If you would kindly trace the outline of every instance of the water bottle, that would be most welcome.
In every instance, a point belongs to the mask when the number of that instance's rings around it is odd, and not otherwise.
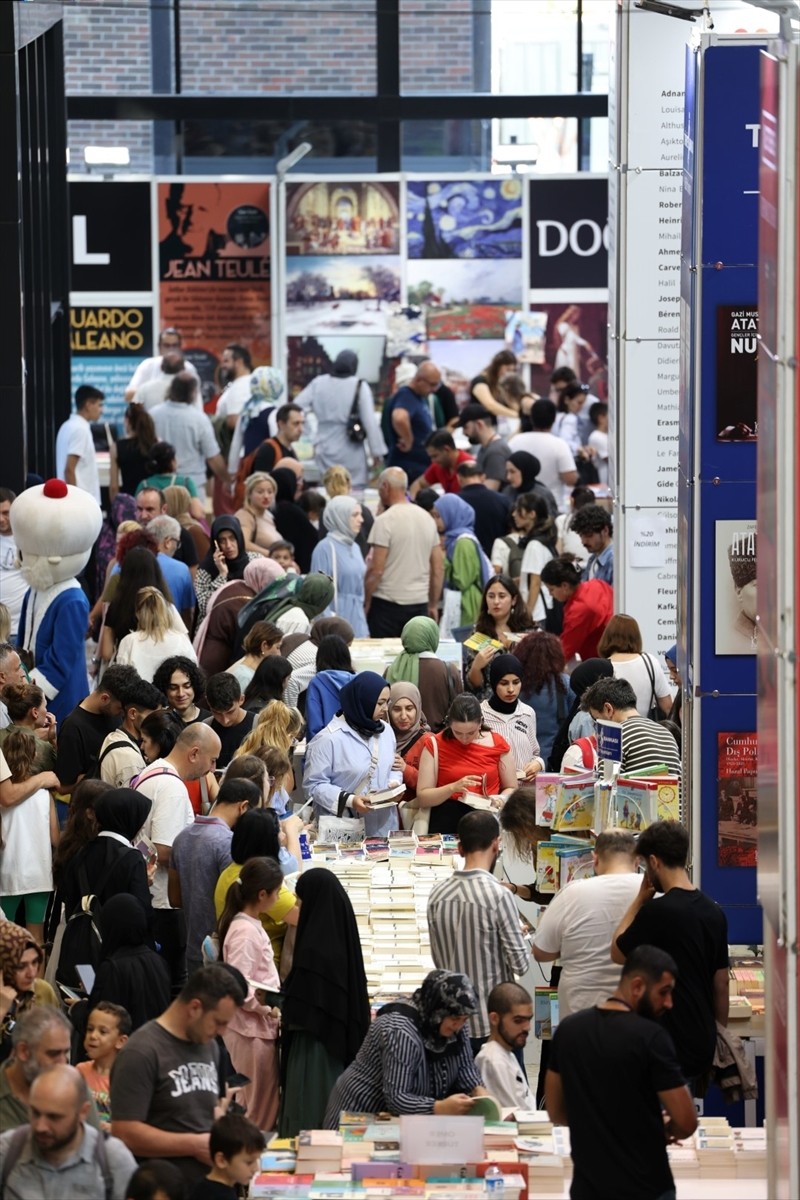
[[[309,861],[312,859],[312,853],[308,841],[307,834],[304,832],[299,835],[299,841],[301,853],[301,862],[300,867],[301,871],[304,870]]]
[[[484,1194],[495,1198],[504,1196],[505,1192],[505,1183],[504,1176],[500,1168],[495,1164],[491,1164],[487,1169],[484,1178]]]

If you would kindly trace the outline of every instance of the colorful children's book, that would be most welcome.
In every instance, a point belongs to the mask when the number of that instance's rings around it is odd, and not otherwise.
[[[543,893],[556,893],[559,875],[559,865],[557,855],[557,844],[552,842],[539,842],[536,847],[536,890]]]
[[[552,823],[559,788],[560,776],[554,773],[540,772],[535,778],[535,799],[536,813],[535,820],[537,825],[549,827]]]
[[[591,846],[582,848],[574,847],[566,847],[556,851],[559,864],[559,890],[575,881],[594,877],[594,865]]]
[[[552,823],[552,829],[562,832],[573,832],[579,830],[589,830],[593,828],[594,818],[594,794],[595,780],[593,774],[573,777],[560,777],[559,786]]]
[[[652,779],[626,778],[618,780],[615,799],[615,822],[617,827],[637,832],[644,830],[657,819],[657,785]]]

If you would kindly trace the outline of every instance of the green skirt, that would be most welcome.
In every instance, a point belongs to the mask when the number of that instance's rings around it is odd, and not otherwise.
[[[278,1132],[280,1137],[295,1137],[301,1130],[321,1129],[331,1092],[344,1068],[342,1063],[331,1056],[323,1045],[315,1037],[300,1029],[294,1029],[286,1032],[289,1045],[278,1117]]]

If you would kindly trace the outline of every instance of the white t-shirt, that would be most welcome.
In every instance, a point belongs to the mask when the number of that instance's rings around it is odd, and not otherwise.
[[[561,479],[561,473],[575,471],[576,467],[573,455],[566,443],[560,438],[548,432],[536,431],[516,434],[509,443],[512,452],[525,451],[535,456],[540,463],[539,481],[549,488],[559,503],[559,507],[563,512],[566,507],[565,486]]]
[[[140,362],[135,370],[126,390],[133,388],[137,389],[143,384],[157,378],[163,374],[161,367],[163,356],[159,355],[154,357],[149,357]],[[185,360],[184,369],[194,376],[199,377],[195,367],[190,361]]]
[[[525,548],[522,559],[519,588],[524,601],[527,603],[529,591],[529,575],[539,576],[544,566],[551,560],[553,556],[549,549],[537,540],[532,540]],[[552,600],[546,586],[540,584],[539,594],[536,601],[532,615],[533,621],[544,621],[546,616],[546,608],[552,607]]]
[[[17,564],[18,551],[13,535],[0,535],[0,597],[9,611],[11,642],[15,640],[22,604],[28,586]]]
[[[439,543],[439,535],[432,517],[416,505],[402,502],[393,505],[376,518],[369,536],[369,545],[388,547],[384,573],[373,595],[399,605],[427,604],[429,598],[430,562],[432,551]]]
[[[158,376],[144,383],[137,388],[134,401],[140,404],[149,411],[165,401],[168,389],[174,376],[160,373]],[[203,411],[199,388],[190,406]]]
[[[186,787],[174,767],[163,758],[152,762],[142,774],[136,790],[153,800],[150,813],[134,843],[143,835],[154,842],[171,847],[179,832],[194,821],[194,814]],[[155,909],[170,909],[167,892],[168,869],[158,864],[156,869],[152,889],[152,904]]]
[[[653,699],[653,686],[645,663],[642,656],[626,661],[612,661],[614,677],[625,679],[630,683],[636,694],[636,708],[641,716],[648,717]],[[672,692],[659,660],[653,654],[647,654],[646,657],[653,672],[656,700],[667,697],[671,698]]]
[[[613,994],[619,981],[620,967],[611,960],[611,941],[615,929],[640,889],[642,879],[638,873],[604,873],[591,879],[574,881],[556,895],[543,914],[535,933],[534,944],[547,953],[558,953],[563,968],[558,987],[560,1020],[572,1013],[594,1005]]]
[[[479,1069],[486,1089],[500,1104],[502,1108],[511,1107],[516,1109],[529,1111],[536,1108],[535,1097],[532,1093],[516,1058],[512,1052],[506,1049],[498,1042],[490,1039],[481,1049],[475,1059],[476,1065]]]
[[[47,789],[39,789],[21,803],[2,810],[1,823],[4,848],[0,857],[0,894],[7,896],[22,895],[37,892],[49,892],[53,889],[52,856],[50,837],[50,817],[51,797]]]
[[[217,403],[216,412],[216,417],[227,417],[240,414],[250,395],[250,374],[246,374],[232,381],[221,395]]]
[[[594,449],[596,453],[594,460],[598,473],[600,483],[604,484],[608,484],[608,466],[609,450],[608,446],[609,434],[595,429],[589,436],[588,441],[588,445]]]
[[[151,683],[157,669],[166,658],[177,655],[184,656],[196,662],[197,657],[187,633],[185,625],[173,605],[170,606],[173,618],[173,628],[169,630],[161,641],[154,641],[139,631],[135,631],[125,636],[120,643],[117,651],[116,662],[125,665],[132,665],[143,679]]]
[[[65,480],[68,456],[75,455],[78,459],[75,470],[76,485],[90,494],[100,503],[100,487],[95,448],[90,423],[78,413],[74,413],[59,428],[56,439],[56,473],[60,479]]]

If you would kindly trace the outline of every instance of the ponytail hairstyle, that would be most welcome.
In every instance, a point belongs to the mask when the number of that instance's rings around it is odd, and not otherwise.
[[[582,572],[577,568],[572,555],[563,555],[557,558],[552,559],[543,566],[540,577],[544,584],[558,586],[567,585],[575,589],[582,582]]]
[[[171,444],[164,441],[157,441],[151,446],[147,463],[147,469],[152,474],[159,475],[173,473],[176,457],[176,448]]]
[[[463,693],[456,696],[451,703],[447,713],[445,729],[442,734],[443,739],[454,740],[454,735],[451,728],[452,722],[456,721],[464,723],[469,722],[475,722],[479,724],[481,733],[489,732],[489,728],[484,721],[484,716],[480,701],[472,693]]]
[[[139,589],[137,594],[135,610],[138,630],[147,638],[157,642],[163,641],[172,626],[172,620],[168,605],[163,595],[158,588],[150,586]]]
[[[264,891],[268,894],[277,893],[283,883],[283,873],[276,859],[267,857],[256,857],[248,860],[242,868],[239,877],[230,884],[223,909],[217,927],[220,949],[224,951],[225,940],[234,917],[243,911],[244,907],[255,902],[260,892]]]
[[[0,693],[13,723],[18,723],[24,721],[32,709],[42,707],[45,702],[44,692],[36,685],[29,683],[13,683],[5,686]]]
[[[34,774],[33,768],[37,751],[37,740],[35,736],[26,730],[19,729],[13,731],[8,735],[3,744],[3,752],[11,773],[11,778],[14,783],[24,782]]]
[[[262,747],[276,747],[288,754],[302,732],[304,722],[298,710],[289,707],[281,700],[273,700],[262,711],[250,732],[237,749],[234,758],[247,754],[257,753]]]
[[[142,404],[131,401],[126,410],[124,416],[132,437],[135,438],[139,452],[146,459],[158,439],[152,419],[149,413]]]

